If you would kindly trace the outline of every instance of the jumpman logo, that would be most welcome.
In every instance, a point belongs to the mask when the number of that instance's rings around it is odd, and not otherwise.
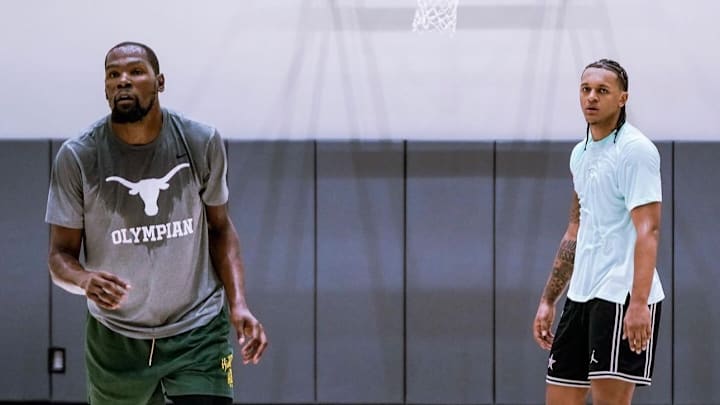
[[[590,364],[595,363],[599,363],[595,358],[595,356],[594,358],[595,350],[593,350],[591,354]]]

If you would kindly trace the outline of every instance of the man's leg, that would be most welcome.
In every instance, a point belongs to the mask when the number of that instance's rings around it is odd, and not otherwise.
[[[630,405],[636,386],[645,386],[651,383],[661,306],[659,302],[649,306],[652,324],[652,338],[646,351],[639,354],[632,351],[627,340],[622,339],[625,313],[629,304],[629,297],[624,304],[610,302],[598,299],[590,301],[591,349],[589,378],[591,382],[591,391],[594,405]]]
[[[158,358],[166,361],[170,370],[162,379],[165,394],[177,404],[231,404],[233,395],[233,377],[232,372],[233,350],[229,337],[230,326],[226,311],[222,310],[210,323],[179,335],[164,339],[160,342],[156,351]]]
[[[591,390],[593,401],[593,405],[631,405],[635,385],[636,384],[616,379],[607,378],[593,379],[591,382]]]
[[[150,345],[147,341],[128,338],[120,335],[110,330],[89,315],[86,322],[86,363],[88,394],[88,400],[91,405],[164,405],[164,400],[160,385],[160,377],[157,373],[155,368],[148,367],[147,360],[150,350]]]
[[[585,321],[585,303],[577,303],[567,299],[558,325],[548,360],[546,382],[546,405],[584,405],[590,385],[588,378],[588,363],[587,359],[588,347],[588,333]]]
[[[585,405],[588,389],[586,388],[561,386],[552,384],[547,384],[546,389],[546,405]]]

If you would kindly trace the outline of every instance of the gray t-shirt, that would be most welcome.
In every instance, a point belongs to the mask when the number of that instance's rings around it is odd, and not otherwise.
[[[221,311],[225,301],[224,290],[210,260],[207,222],[204,205],[214,206],[226,203],[228,196],[226,177],[226,155],[222,139],[214,128],[188,119],[174,112],[163,109],[163,122],[160,134],[152,143],[139,146],[127,145],[113,134],[108,116],[98,121],[78,137],[66,141],[60,149],[53,166],[45,222],[84,231],[85,268],[90,271],[103,270],[117,275],[132,286],[127,299],[118,310],[104,310],[88,299],[90,314],[111,330],[132,338],[160,338],[179,334],[207,323]]]

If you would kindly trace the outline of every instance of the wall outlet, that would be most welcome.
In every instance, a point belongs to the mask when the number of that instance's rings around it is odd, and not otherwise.
[[[66,367],[66,355],[65,348],[55,347],[50,347],[48,350],[48,372],[52,374],[64,374]]]

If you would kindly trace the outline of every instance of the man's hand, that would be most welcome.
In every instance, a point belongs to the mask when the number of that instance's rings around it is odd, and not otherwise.
[[[533,325],[534,338],[540,347],[546,350],[550,350],[553,342],[554,336],[551,330],[555,315],[555,306],[543,301],[541,301],[539,305]]]
[[[624,320],[624,325],[623,340],[627,339],[631,350],[638,354],[647,349],[649,341],[652,337],[651,330],[651,315],[648,306],[643,304],[635,304],[631,302],[628,307]]]
[[[127,283],[116,276],[110,273],[99,271],[97,272],[87,272],[85,280],[82,282],[81,287],[85,292],[86,297],[94,302],[100,307],[107,310],[113,310],[118,309],[125,300],[131,286]]]
[[[236,331],[239,343],[242,347],[241,352],[244,365],[251,362],[254,364],[258,364],[263,353],[268,344],[265,332],[263,327],[246,307],[241,309],[231,309],[230,320]]]

